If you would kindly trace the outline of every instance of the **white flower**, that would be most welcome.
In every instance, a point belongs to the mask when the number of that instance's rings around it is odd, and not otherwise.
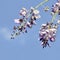
[[[52,28],[51,30],[50,28],[50,33],[53,37],[54,34],[56,34],[57,30]]]
[[[43,42],[40,44],[43,45]]]
[[[51,15],[54,15],[54,12],[51,12]]]
[[[40,32],[40,34],[46,34],[45,30],[44,32]]]
[[[51,35],[49,33],[48,37],[51,38]]]
[[[25,16],[26,16],[27,12],[26,8],[22,8],[20,11],[20,15]]]
[[[39,11],[32,7],[31,6],[31,11],[32,9],[34,14],[39,14]]]
[[[36,15],[35,18],[38,19],[42,17],[40,15]]]
[[[57,29],[59,27],[57,25],[53,25],[53,28]]]
[[[27,24],[30,25],[30,24],[27,20]]]
[[[48,29],[52,32],[55,32],[57,30],[54,28]]]
[[[36,20],[37,19],[41,17],[39,14],[39,11],[32,7],[31,8],[31,13],[35,14],[33,15],[32,16],[33,20],[35,16]]]
[[[60,6],[60,3],[56,3],[57,6]]]
[[[33,24],[36,25],[36,22],[34,21],[33,20]]]
[[[18,24],[19,23],[20,23],[19,19],[14,19],[14,22]]]
[[[49,33],[49,29],[46,29],[46,32]]]
[[[60,20],[58,20],[57,23],[60,24]]]
[[[28,24],[31,28],[31,24],[27,21],[27,26]]]
[[[29,21],[27,21],[24,26],[26,27],[24,28],[28,27],[31,28],[31,25]]]
[[[47,25],[45,24],[40,25],[43,27],[44,27]]]
[[[32,6],[31,9],[31,10],[35,10]]]
[[[39,11],[38,10],[34,10],[33,13],[35,14],[39,14]]]

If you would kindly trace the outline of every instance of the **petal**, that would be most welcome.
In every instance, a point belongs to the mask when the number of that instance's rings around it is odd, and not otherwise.
[[[36,19],[41,18],[41,17],[42,16],[39,15],[35,16]]]
[[[38,10],[34,10],[33,13],[35,14],[39,14],[39,11]]]
[[[31,6],[31,10],[34,10],[33,6],[32,8]]]
[[[57,30],[55,28],[51,28],[50,30],[51,32],[55,32]]]
[[[46,26],[46,24],[42,24],[41,26],[44,27],[42,26]]]
[[[15,24],[16,23],[20,23],[19,19],[14,19]]]
[[[55,41],[55,38],[51,38],[50,41],[53,42]]]
[[[57,23],[60,24],[60,20],[58,20]]]
[[[60,6],[60,3],[56,3],[57,6]]]

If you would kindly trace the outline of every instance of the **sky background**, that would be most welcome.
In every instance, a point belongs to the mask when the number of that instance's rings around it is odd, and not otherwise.
[[[41,24],[51,21],[52,16],[50,14],[51,10],[48,11],[49,12],[45,12],[43,8],[46,6],[49,6],[50,8],[51,9],[52,4],[53,4],[57,1],[55,0],[48,0],[50,1],[46,3],[38,8],[38,9],[40,12],[41,18],[35,22],[37,22],[37,24],[35,27],[34,25],[32,29],[28,29],[28,33],[22,34],[21,35],[17,37],[13,40],[10,39],[10,34],[11,34],[13,30],[13,26],[15,25],[14,20],[15,18],[19,18],[19,10],[23,7],[28,8],[26,9],[30,9],[31,6],[35,7],[40,2],[45,1],[43,0],[0,0],[0,60],[60,60],[60,37],[59,39],[60,35],[60,28],[58,28],[58,29],[56,37],[56,41],[53,43],[49,43],[51,44],[51,48],[48,47],[43,49],[40,43],[42,43],[38,41],[39,29],[41,26]],[[56,18],[58,18],[57,16]]]

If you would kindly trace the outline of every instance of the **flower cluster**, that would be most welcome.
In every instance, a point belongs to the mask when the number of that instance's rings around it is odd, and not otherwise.
[[[45,0],[36,6],[35,8],[32,7],[28,10],[26,8],[23,8],[20,10],[19,14],[21,18],[18,19],[14,19],[14,21],[17,25],[13,27],[13,33],[11,34],[11,39],[14,39],[15,38],[15,36],[20,35],[23,32],[23,33],[27,33],[27,26],[28,28],[32,28],[33,25],[36,25],[36,21],[38,19],[42,16],[39,15],[39,11],[36,9],[45,3],[44,3],[47,2],[48,0]],[[51,22],[48,22],[46,24],[42,24],[40,30],[39,30],[39,41],[41,41],[41,45],[43,46],[43,48],[48,46],[50,47],[49,40],[50,42],[55,42],[56,39],[57,28],[58,28],[58,26],[60,25],[60,19],[57,21],[57,23],[54,24],[54,20],[55,20],[56,16],[58,14],[58,16],[60,17],[60,0],[58,0],[58,2],[56,4],[52,5],[52,11],[51,14],[52,14],[52,19]],[[49,7],[48,6],[44,8],[44,11],[47,12],[49,10]],[[56,14],[56,13],[58,13]]]
[[[48,42],[50,40],[52,42],[54,42],[56,37],[56,32],[58,27],[57,24],[49,23],[45,24],[42,24],[42,25],[39,32],[39,38],[40,36],[39,40],[43,42],[41,43],[43,47],[43,48],[47,46],[47,45],[50,46]]]
[[[58,2],[56,4],[52,5],[52,15],[56,14],[54,13],[58,13],[59,16],[60,14],[60,0],[58,0]]]
[[[54,20],[55,20],[57,14],[60,15],[60,0],[58,0],[58,2],[56,4],[52,5],[52,12],[51,13],[53,17],[52,17],[52,21],[50,23],[42,24],[40,30],[39,30],[39,41],[41,41],[41,44],[43,46],[43,49],[44,47],[49,46],[50,47],[49,40],[50,42],[55,42],[56,39],[56,32],[57,32],[57,29],[60,24],[60,19],[54,24]],[[48,8],[43,9],[46,11],[48,11]],[[58,13],[56,14],[56,13]],[[51,23],[52,22],[52,23]]]
[[[18,35],[22,32],[26,32],[27,34],[27,29],[25,28],[29,27],[27,28],[32,28],[33,25],[36,25],[36,21],[39,17],[40,19],[39,11],[36,9],[32,7],[31,8],[30,10],[25,9],[27,8],[22,8],[20,11],[20,16],[22,16],[22,18],[20,19],[14,19],[14,21],[17,25],[18,23],[18,26],[14,26],[13,30],[14,28],[14,30],[12,34],[10,35],[12,35],[11,39],[14,39],[14,36]]]

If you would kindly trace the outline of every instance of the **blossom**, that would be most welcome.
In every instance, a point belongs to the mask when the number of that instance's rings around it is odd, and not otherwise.
[[[30,22],[27,21],[27,25],[30,29],[32,26],[30,23]]]
[[[54,15],[54,13],[58,13],[59,16],[60,14],[60,2],[58,1],[57,3],[52,6],[52,15]]]
[[[27,9],[26,8],[22,8],[20,11],[20,15],[21,15],[25,17],[27,13]]]
[[[60,20],[58,20],[57,23],[60,24]]]
[[[14,26],[14,28],[13,28],[15,33],[12,34],[15,35],[15,36],[20,34],[17,34],[22,32],[25,33],[23,32],[27,33],[27,27],[30,28],[34,25],[36,25],[36,19],[40,18],[42,16],[39,15],[39,11],[36,9],[32,7],[31,6],[30,10],[25,9],[27,8],[22,8],[20,11],[20,16],[21,14],[22,18],[16,19],[14,19],[14,22],[18,24],[18,26]],[[18,33],[15,32],[19,31],[18,32]]]
[[[19,23],[20,23],[19,19],[14,19],[14,22],[18,24]]]
[[[39,14],[39,11],[36,9],[35,8],[31,7],[32,19],[36,18],[37,19],[41,17]]]
[[[42,24],[39,32],[40,42],[41,40],[43,44],[42,45],[46,43],[43,43],[47,40],[53,42],[55,41],[57,29],[56,26],[56,24],[48,23],[44,24]],[[47,42],[46,44],[48,45],[50,44]],[[48,27],[49,25],[50,27],[51,28]],[[48,44],[47,44],[47,43],[48,43]]]

